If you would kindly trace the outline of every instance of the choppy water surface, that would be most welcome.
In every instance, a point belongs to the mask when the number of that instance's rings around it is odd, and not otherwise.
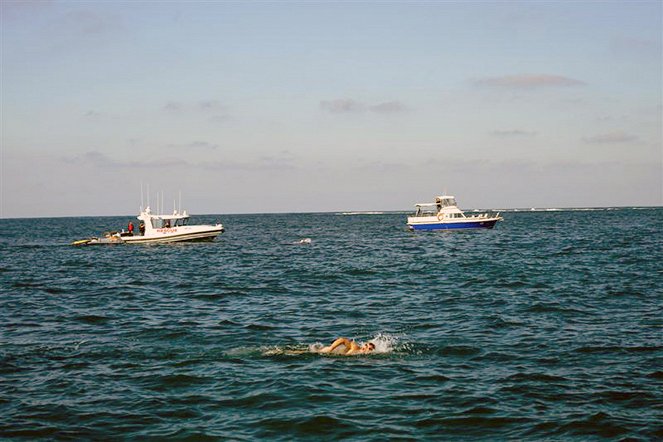
[[[129,218],[1,220],[0,255],[0,437],[83,439],[210,438],[290,440],[349,437],[360,441],[392,438],[578,440],[634,438],[644,440],[662,438],[663,376],[663,208],[586,211],[505,213],[505,221],[492,231],[411,233],[404,229],[405,214],[364,215],[308,214],[201,217],[202,222],[223,221],[228,231],[213,243],[148,246],[135,245],[72,247],[68,242],[125,225]],[[322,356],[305,351],[317,342],[327,344],[340,335],[377,343],[379,354],[352,357]],[[294,244],[306,236],[313,240],[309,245]]]

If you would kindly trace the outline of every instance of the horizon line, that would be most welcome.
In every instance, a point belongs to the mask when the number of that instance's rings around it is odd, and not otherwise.
[[[338,214],[347,216],[366,215],[372,215],[406,213],[413,212],[410,209],[406,210],[343,210],[321,211],[267,212],[220,213],[200,213],[189,215],[193,217],[210,216],[231,216],[254,215],[277,215],[300,214]],[[663,205],[624,205],[620,206],[578,206],[556,207],[523,207],[501,208],[473,208],[461,209],[465,212],[480,210],[520,212],[561,211],[597,210],[620,209],[652,209],[663,208]],[[0,220],[42,219],[65,218],[100,218],[123,217],[133,217],[136,215],[118,214],[113,215],[64,215],[42,216],[28,216],[0,217]],[[168,215],[166,212],[159,215]]]

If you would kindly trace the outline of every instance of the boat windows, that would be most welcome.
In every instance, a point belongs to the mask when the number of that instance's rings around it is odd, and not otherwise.
[[[153,228],[157,229],[166,228],[170,228],[172,224],[170,219],[156,218],[152,218],[152,220],[151,220]]]
[[[414,216],[417,217],[425,217],[434,216],[438,213],[430,208],[424,207],[417,207],[417,208],[416,212]]]
[[[188,225],[189,218],[152,218],[151,221],[152,227],[155,229],[171,228],[178,227]]]
[[[173,220],[173,224],[174,228],[176,225],[177,227],[187,225],[188,223],[188,218],[178,218],[180,219]]]

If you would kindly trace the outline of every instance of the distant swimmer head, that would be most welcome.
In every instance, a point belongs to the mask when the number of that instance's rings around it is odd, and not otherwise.
[[[311,238],[304,238],[299,241],[299,244],[311,244],[312,242]]]

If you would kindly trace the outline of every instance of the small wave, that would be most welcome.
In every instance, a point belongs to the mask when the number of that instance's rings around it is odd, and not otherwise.
[[[574,349],[575,352],[582,353],[627,353],[654,352],[661,350],[663,347],[659,346],[634,346],[630,347],[616,346],[585,346]]]
[[[545,374],[543,373],[528,373],[520,372],[522,373],[517,373],[506,378],[506,380],[511,381],[525,381],[548,382],[557,382],[566,381],[567,379],[563,377]]]
[[[579,253],[582,253],[584,250],[580,248],[573,246],[567,246],[562,248],[554,253],[555,256],[561,256]]]
[[[62,294],[67,293],[67,290],[64,289],[59,287],[46,287],[45,286],[44,291],[49,294],[53,294],[57,295],[58,294]]]
[[[349,269],[342,272],[343,275],[354,276],[368,276],[373,275],[378,273],[376,270],[368,268],[352,268],[354,269]]]
[[[218,326],[234,326],[232,327],[243,325],[239,322],[233,321],[229,319],[225,319],[220,321],[219,320]]]
[[[279,434],[286,434],[310,437],[317,435],[334,435],[341,431],[347,432],[355,429],[354,425],[350,424],[347,420],[342,420],[331,416],[323,415],[295,418],[289,419],[287,417],[277,418],[267,418],[253,424],[258,427],[277,432]]]
[[[136,382],[146,389],[157,392],[169,392],[175,390],[188,390],[194,387],[198,387],[212,382],[212,378],[204,377],[181,373],[163,373],[161,374],[154,374],[146,375],[134,378],[134,382]],[[160,399],[153,399],[156,401],[160,401]]]
[[[561,429],[563,432],[567,432],[571,434],[582,435],[597,435],[608,438],[612,438],[626,433],[628,429],[614,422],[615,421],[612,417],[605,413],[599,412],[585,419],[572,421],[562,426]]]
[[[497,412],[498,411],[497,409],[483,406],[477,406],[470,409],[463,411],[462,414],[467,415],[467,414],[471,415],[482,414],[493,414]]]
[[[251,324],[246,325],[245,328],[251,330],[255,330],[259,331],[270,330],[274,329],[274,327],[266,324],[251,323]]]
[[[439,355],[444,356],[458,356],[460,357],[477,355],[481,353],[481,349],[476,347],[471,346],[457,345],[449,345],[451,346],[446,346],[438,350]]]
[[[535,313],[560,313],[567,314],[571,313],[576,314],[582,314],[586,315],[589,314],[588,312],[572,308],[567,307],[563,307],[559,304],[545,303],[536,303],[525,308],[525,311]]]
[[[437,383],[446,382],[452,379],[448,377],[441,374],[432,374],[434,375],[418,376],[417,375],[417,380],[420,381],[429,381]]]
[[[529,422],[530,419],[518,417],[501,417],[497,416],[493,417],[478,415],[480,416],[455,417],[439,419],[430,418],[414,422],[417,427],[455,427],[494,429],[505,427],[515,424]]]
[[[105,316],[95,315],[80,315],[75,318],[77,321],[89,324],[103,324],[107,322],[111,319]]]
[[[599,402],[602,403],[605,401],[625,404],[631,407],[644,407],[656,404],[656,396],[650,392],[644,391],[607,391],[599,394]]]
[[[646,377],[659,380],[663,380],[663,371],[656,371],[646,375]]]

